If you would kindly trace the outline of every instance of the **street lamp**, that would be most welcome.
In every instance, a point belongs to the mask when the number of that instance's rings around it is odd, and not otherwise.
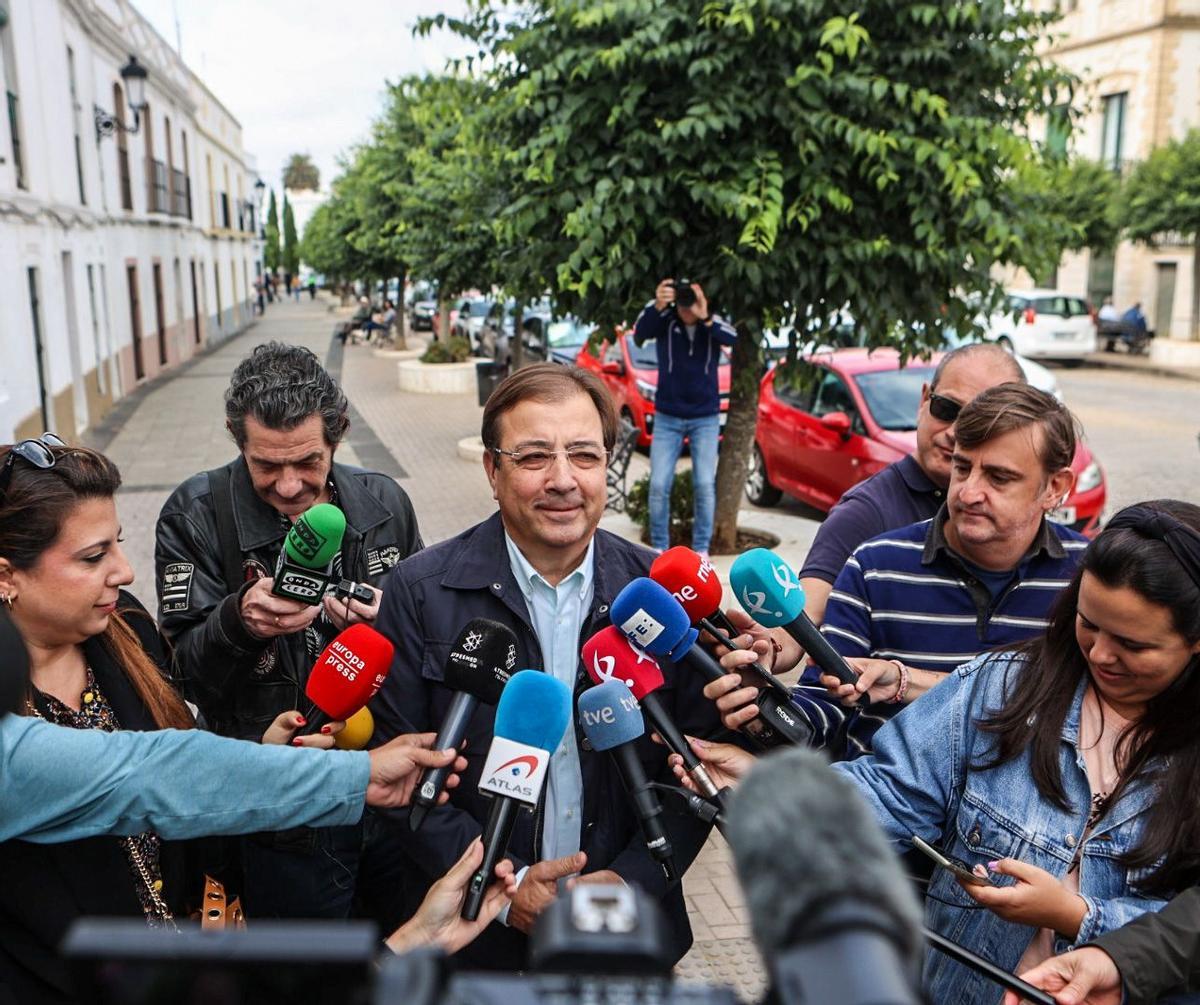
[[[258,235],[261,239],[264,235],[262,220],[262,207],[264,199],[266,187],[265,182],[260,178],[255,179],[254,188],[253,202],[255,209],[255,218],[257,225]]]
[[[94,116],[97,141],[106,136],[111,136],[118,129],[129,134],[136,134],[140,127],[140,114],[146,107],[145,88],[148,72],[138,61],[136,56],[130,55],[128,63],[120,70],[120,75],[125,84],[126,100],[133,115],[133,128],[127,127],[113,115],[94,104]]]

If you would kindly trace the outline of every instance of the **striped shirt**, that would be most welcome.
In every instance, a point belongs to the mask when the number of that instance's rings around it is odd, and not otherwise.
[[[1065,526],[1044,521],[1030,548],[1013,571],[1013,580],[996,595],[949,545],[943,532],[947,513],[945,506],[934,518],[879,535],[859,546],[847,561],[830,594],[821,631],[842,656],[894,659],[912,667],[947,673],[985,651],[1017,643],[1041,633],[1047,627],[1050,608],[1072,577],[1088,541]],[[847,730],[851,758],[869,750],[873,733],[905,705],[885,702],[872,704],[852,714]],[[820,698],[808,685],[819,686],[819,669],[810,665],[800,681],[806,698]],[[823,709],[827,717],[846,718],[842,705]]]

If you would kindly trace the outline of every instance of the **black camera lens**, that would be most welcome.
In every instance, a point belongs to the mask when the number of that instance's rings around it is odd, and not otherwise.
[[[695,304],[697,300],[695,292],[688,279],[678,279],[674,281],[675,301],[676,305],[680,307],[691,307]]]

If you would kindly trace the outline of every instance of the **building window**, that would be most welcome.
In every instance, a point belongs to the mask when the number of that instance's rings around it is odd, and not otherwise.
[[[82,157],[80,114],[74,51],[68,45],[66,50],[73,131],[74,148],[77,176],[79,200],[81,205],[87,204]]]
[[[188,219],[192,220],[192,206],[190,180],[190,168],[188,152],[188,146],[186,132],[181,130],[182,179],[177,179],[177,195],[180,199],[179,211],[177,215],[184,216]]]
[[[28,188],[24,170],[21,139],[18,89],[11,28],[6,24],[0,27],[0,58],[3,62],[3,74],[5,89],[7,114],[11,143],[11,152],[14,165],[16,184],[18,188],[24,189]]]
[[[125,109],[123,93],[119,84],[113,83],[113,95],[114,117],[117,123],[115,134],[117,149],[118,173],[122,208],[129,212],[133,210],[132,190],[126,133],[124,129],[125,123]]]
[[[1103,97],[1103,129],[1102,133],[1101,162],[1113,171],[1121,172],[1123,163],[1123,134],[1127,96],[1127,91]]]
[[[143,112],[145,135],[145,169],[147,192],[147,212],[167,212],[167,190],[166,167],[163,162],[154,158],[152,116],[149,103]]]

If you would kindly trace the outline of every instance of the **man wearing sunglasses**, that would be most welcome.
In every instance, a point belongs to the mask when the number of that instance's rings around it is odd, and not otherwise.
[[[951,475],[951,457],[954,445],[953,424],[963,406],[987,389],[1005,382],[1025,382],[1024,374],[1012,354],[992,343],[976,343],[953,350],[942,357],[929,384],[924,385],[916,423],[916,447],[914,452],[846,491],[821,524],[799,573],[805,593],[805,610],[816,625],[822,623],[827,599],[847,559],[859,545],[881,533],[934,517],[944,502]]]

